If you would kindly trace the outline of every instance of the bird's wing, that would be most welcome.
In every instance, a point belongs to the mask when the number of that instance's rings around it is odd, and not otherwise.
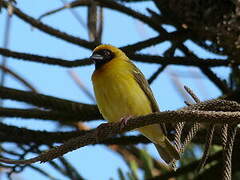
[[[160,112],[158,105],[155,99],[152,91],[149,85],[147,80],[145,78],[141,71],[130,61],[129,61],[130,63],[133,67],[133,74],[136,81],[141,88],[144,92],[148,98],[151,104],[152,110],[152,112]],[[165,126],[166,125],[161,123],[160,125],[165,136],[166,134],[167,136],[167,131]]]
[[[153,94],[152,90],[151,90],[147,80],[145,78],[141,71],[133,64],[134,69],[133,70],[133,74],[136,81],[141,88],[144,92],[148,98],[151,104],[152,110],[154,112],[158,112],[160,111],[156,101]]]

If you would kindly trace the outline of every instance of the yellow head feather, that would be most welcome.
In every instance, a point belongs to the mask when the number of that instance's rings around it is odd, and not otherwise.
[[[118,48],[114,46],[105,44],[103,44],[98,46],[92,51],[94,52],[102,49],[106,49],[114,53],[115,57],[112,59],[119,58],[121,57],[121,59],[126,60],[128,60],[128,58],[124,52]]]

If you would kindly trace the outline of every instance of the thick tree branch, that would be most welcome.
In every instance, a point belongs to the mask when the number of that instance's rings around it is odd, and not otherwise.
[[[86,116],[84,111],[81,111],[73,113],[68,112],[56,111],[48,111],[36,109],[26,109],[6,108],[1,108],[0,106],[0,117],[22,118],[27,119],[37,119],[46,120],[57,121],[60,123],[70,123],[82,121],[82,122],[95,120],[97,119],[93,116]]]
[[[155,55],[135,54],[128,54],[128,56],[132,59],[136,61],[150,63],[155,63],[165,65],[183,65],[187,66],[208,67],[228,66],[230,65],[230,61],[225,60],[211,59],[203,59],[195,57],[170,57],[164,57]],[[3,56],[11,57],[24,60],[35,62],[61,66],[66,67],[75,67],[89,65],[93,63],[87,58],[79,60],[70,61],[58,58],[48,57],[30,54],[26,53],[22,53],[8,50],[6,49],[0,48],[0,54],[5,55]],[[135,46],[135,45],[131,46],[131,45],[124,47],[123,46],[123,50],[125,47],[128,53],[128,48],[133,48],[139,48],[137,44],[136,43],[136,47]]]
[[[26,160],[12,160],[8,159],[0,158],[0,162],[11,164],[29,164],[40,161],[43,162],[49,161],[65,154],[78,148],[91,144],[95,144],[106,139],[114,136],[118,134],[151,124],[160,123],[174,123],[186,121],[187,122],[192,123],[196,122],[200,123],[204,123],[225,124],[223,123],[233,124],[240,123],[240,112],[226,112],[204,111],[200,111],[192,110],[186,111],[181,110],[177,111],[169,111],[151,114],[149,115],[133,118],[129,120],[125,127],[121,127],[121,122],[117,123],[106,123],[101,125],[97,128],[79,137],[71,139],[62,145],[61,146],[57,146],[42,154],[34,158]],[[99,136],[99,131],[101,132],[101,136]]]
[[[30,130],[25,128],[21,128],[9,125],[6,125],[2,123],[0,123],[0,141],[3,142],[14,142],[24,144],[34,143],[37,144],[45,144],[62,143],[74,137],[76,137],[84,134],[88,131],[82,131],[62,132],[50,132],[44,131]]]
[[[31,104],[42,108],[54,110],[59,111],[74,113],[81,113],[83,119],[97,119],[101,118],[101,116],[96,105],[91,105],[87,104],[79,103],[72,101],[62,99],[50,96],[39,94],[32,92],[18,90],[10,88],[2,87],[0,87],[0,98],[5,99],[9,99],[23,102]]]
[[[93,63],[87,58],[78,60],[68,61],[70,60],[65,60],[60,58],[56,58],[44,56],[37,55],[25,53],[22,53],[14,51],[8,50],[9,49],[0,48],[0,54],[4,56],[9,57],[15,58],[18,60],[23,60],[40,63],[52,65],[58,65],[64,67],[75,67],[89,65]]]
[[[14,127],[16,126],[6,125],[0,122],[0,141],[3,142],[12,142],[24,144],[34,143],[39,145],[46,144],[63,143],[69,140],[69,139],[78,137],[83,135],[89,132],[90,130],[75,131],[63,132],[54,132],[42,131],[32,130],[24,128]],[[98,144],[113,145],[111,144],[125,145],[129,145],[141,143],[147,143],[151,142],[148,139],[141,135],[142,136],[126,136],[110,138],[107,139],[98,143]]]
[[[226,60],[210,59],[203,59],[195,57],[164,57],[155,55],[135,54],[128,54],[129,58],[139,62],[154,63],[165,65],[181,65],[188,66],[207,67],[229,66],[231,62]],[[66,67],[76,67],[80,66],[89,65],[93,63],[87,59],[87,58],[79,60],[70,61],[58,58],[47,57],[25,53],[23,53],[12,51],[6,49],[0,48],[0,54],[5,55],[3,56],[11,57],[24,60],[35,62],[61,66]],[[130,48],[136,48],[134,44],[133,46],[129,45],[131,46],[122,47],[127,49]],[[214,82],[216,81],[216,78],[213,78]],[[137,46],[136,46],[137,49],[139,47]]]
[[[164,65],[181,65],[188,66],[207,67],[211,67],[224,66],[228,66],[230,65],[230,61],[225,60],[211,59],[205,59],[189,57],[174,57],[168,58],[170,57],[164,57],[156,55],[137,54],[128,54],[128,57],[133,60],[140,62],[152,63],[156,63]]]

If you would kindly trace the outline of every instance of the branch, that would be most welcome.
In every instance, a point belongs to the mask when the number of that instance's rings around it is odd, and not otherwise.
[[[79,60],[75,60],[71,61],[62,59],[60,58],[56,58],[45,56],[33,55],[35,54],[22,53],[14,51],[8,50],[9,49],[0,48],[0,54],[4,56],[15,58],[18,60],[24,60],[34,62],[42,63],[44,64],[57,65],[65,67],[75,67],[89,65],[93,63],[87,58]]]
[[[85,111],[81,111],[73,113],[68,112],[56,111],[48,111],[36,109],[24,109],[8,108],[4,108],[0,107],[0,117],[22,118],[27,119],[37,119],[46,120],[57,121],[64,124],[65,123],[70,123],[82,121],[88,121],[95,120],[97,119],[93,116],[88,116],[84,115],[87,113]]]
[[[201,160],[196,160],[198,161],[195,161],[185,166],[180,168],[175,171],[171,171],[160,176],[157,176],[151,179],[152,180],[160,180],[158,179],[165,180],[169,180],[169,178],[174,177],[178,177],[186,174],[190,172],[193,172],[197,167],[200,161]],[[210,163],[220,158],[222,154],[221,152],[218,152],[214,154],[215,155],[210,156],[207,162],[208,163]]]
[[[146,48],[150,46],[155,45],[162,42],[169,40],[172,41],[177,39],[175,38],[183,37],[181,36],[186,36],[186,33],[182,31],[175,31],[171,33],[164,33],[160,35],[155,36],[157,37],[150,38],[146,40],[145,40],[129,45],[119,48],[121,49],[125,52],[129,52],[138,51],[142,49]]]
[[[87,130],[83,131],[60,132],[50,132],[44,131],[30,130],[25,128],[21,128],[0,123],[0,131],[1,129],[0,137],[0,141],[3,142],[12,142],[24,144],[34,143],[39,144],[44,144],[63,143],[72,138],[74,138],[84,134],[88,132]],[[119,145],[130,145],[142,143],[146,144],[151,142],[148,139],[141,135],[137,135],[139,136],[125,136],[110,138],[100,142],[97,144],[114,145],[112,144]],[[199,144],[203,144],[205,143],[205,139],[206,131],[202,130],[195,136],[192,142]],[[216,134],[213,138],[213,144],[217,145],[221,145],[221,141],[220,137],[222,131],[218,129],[217,128],[216,133]],[[235,142],[236,146],[240,144],[240,140],[238,140],[240,136],[240,132],[238,130],[237,135],[237,137]],[[184,131],[184,134],[189,133]]]
[[[62,132],[51,132],[43,131],[31,130],[24,128],[20,128],[13,126],[0,123],[0,141],[3,142],[12,142],[24,144],[34,143],[39,144],[45,144],[62,143],[74,137],[77,137],[86,133],[88,131],[82,131]]]
[[[3,142],[11,142],[25,144],[33,143],[38,144],[44,144],[63,143],[72,138],[75,138],[85,134],[89,132],[89,130],[74,131],[66,132],[52,132],[44,131],[32,130],[25,128],[21,128],[13,126],[0,123],[0,141]],[[123,136],[119,137],[109,138],[103,141],[99,142],[99,144],[111,145],[115,144],[122,145],[129,145],[141,143],[150,143],[150,141],[145,137],[141,135],[137,136]]]
[[[200,162],[196,171],[199,172],[202,170],[205,165],[210,153],[210,149],[212,144],[213,134],[214,136],[215,125],[212,124],[211,123],[206,136],[206,141],[205,139],[206,143],[204,149],[204,151]]]
[[[223,95],[224,94],[228,93],[230,91],[226,83],[223,81],[218,77],[217,76],[210,68],[205,66],[204,68],[204,66],[200,67],[199,65],[199,69],[203,72],[201,73],[205,74],[209,79],[210,80],[222,91]],[[185,55],[189,57],[198,58],[196,54],[195,54],[184,45],[180,44],[182,45],[179,45],[181,49],[185,54]],[[228,62],[228,66],[232,65],[231,64],[231,61],[227,60],[224,61],[227,62]]]
[[[128,56],[129,58],[139,62],[151,63],[155,63],[165,65],[181,65],[188,66],[207,67],[215,67],[224,66],[228,66],[230,65],[230,61],[215,59],[205,59],[190,57],[174,57],[168,58],[170,57],[164,57],[156,55],[137,54],[128,54]]]
[[[130,58],[136,61],[150,63],[155,63],[165,65],[183,65],[188,66],[207,67],[228,66],[230,65],[230,61],[225,60],[213,59],[203,59],[195,57],[164,57],[156,55],[134,54],[128,54],[129,58]],[[75,67],[89,65],[93,63],[87,58],[79,60],[70,61],[58,58],[49,57],[45,56],[33,55],[34,54],[23,53],[12,51],[6,49],[0,48],[0,54],[4,55],[5,56],[29,61],[42,63],[54,65],[57,65],[65,67]],[[128,51],[129,49],[133,48],[138,48],[137,42],[135,47],[135,45],[130,45],[122,48]]]
[[[10,99],[20,101],[34,105],[46,109],[50,109],[50,111],[41,110],[33,109],[20,109],[6,108],[2,108],[0,112],[0,116],[5,117],[12,117],[31,118],[51,120],[56,120],[64,122],[68,122],[89,121],[98,119],[102,119],[102,117],[98,110],[97,105],[92,105],[74,102],[50,96],[39,94],[32,92],[22,91],[4,87],[0,87],[0,97],[3,99]],[[233,112],[236,111],[240,111],[240,107],[238,103],[232,101],[218,100],[211,100],[186,107],[181,110],[198,110],[225,111],[229,111]]]
[[[32,110],[18,109],[2,108],[0,112],[1,116],[13,117],[34,118],[46,119],[53,120],[57,120],[65,122],[81,121],[86,121],[90,120],[97,119],[100,114],[95,114],[94,113],[99,113],[97,109],[93,111],[87,111],[91,114],[85,117],[86,112],[80,108],[78,109],[74,102],[69,103],[69,101],[67,101],[62,104],[60,100],[57,98],[50,97],[51,98],[47,99],[48,97],[40,94],[32,93],[25,92],[2,87],[2,91],[0,90],[0,98],[1,94],[11,96],[12,92],[16,92],[15,94],[17,98],[24,97],[26,101],[26,99],[30,98],[34,98],[35,100],[38,104],[35,104],[41,107],[42,104],[39,104],[40,102],[48,102],[45,104],[57,104],[54,107],[55,111]],[[183,110],[199,110],[224,111],[228,111],[233,112],[240,111],[240,105],[237,103],[232,101],[218,100],[213,100],[209,101],[203,102],[196,104],[180,109]],[[2,135],[2,141],[6,141],[8,140],[14,142],[14,141],[10,135],[13,133],[7,133],[7,137]],[[139,140],[134,139],[134,143],[139,143],[141,139],[145,142],[147,141],[140,138]],[[110,143],[116,142],[121,144],[121,142],[117,140],[116,141],[112,140]],[[31,132],[24,135],[31,136]],[[36,97],[31,97],[31,94],[36,95]],[[16,133],[19,134],[23,135],[22,132]],[[129,142],[133,142],[133,138]],[[23,144],[26,141],[22,141]],[[219,141],[215,142],[213,143],[218,143]],[[45,105],[42,107],[47,107]],[[92,106],[96,108],[96,106]],[[202,137],[205,135],[201,136]],[[42,138],[45,139],[47,138]],[[103,142],[106,143],[108,142]]]
[[[30,89],[28,90],[30,90],[37,93],[37,91],[30,83],[15,72],[8,68],[1,65],[0,64],[0,68],[4,71],[11,75],[16,79],[22,83],[24,85]]]
[[[203,73],[210,79],[208,80],[211,80],[215,85],[216,86],[220,89],[223,94],[229,93],[231,91],[228,87],[227,84],[218,77],[217,76],[211,69],[207,68],[200,68],[200,69],[202,72]]]
[[[157,69],[158,70],[154,72],[148,80],[148,83],[151,84],[152,84],[152,83],[160,74],[160,73],[164,71],[167,66],[165,65],[161,66]]]
[[[195,122],[202,123],[207,123],[222,124],[226,123],[233,124],[240,123],[240,112],[226,112],[204,111],[199,111],[193,110],[185,111],[182,110],[178,111],[171,111],[161,112],[129,119],[129,120],[125,127],[121,127],[121,122],[115,123],[106,123],[101,125],[97,128],[79,137],[71,139],[62,145],[61,146],[57,146],[42,154],[34,158],[26,160],[13,160],[2,158],[0,158],[0,162],[11,164],[29,164],[34,163],[39,161],[44,162],[49,161],[81,147],[91,144],[95,144],[108,138],[124,132],[152,124],[184,122],[185,121],[191,123]],[[98,135],[101,134],[101,136]]]
[[[34,170],[38,172],[47,178],[51,180],[57,180],[57,178],[53,177],[52,174],[49,173],[45,171],[41,168],[31,165],[28,166],[28,167],[33,169]]]
[[[118,11],[125,14],[126,15],[128,15],[145,23],[157,31],[162,32],[164,30],[159,23],[154,21],[151,17],[146,16],[132,9],[125,6],[124,5],[111,0],[94,0],[96,1],[98,6],[100,6]],[[66,9],[66,7],[70,8],[74,8],[82,6],[90,6],[91,2],[86,0],[81,0],[83,1],[74,1],[70,3],[65,5],[65,6],[51,11],[51,12],[41,15],[40,18],[42,18],[47,15],[51,15],[52,14],[60,11],[64,9]]]
[[[9,99],[23,102],[31,104],[42,108],[66,112],[82,114],[83,115],[81,115],[83,119],[99,119],[103,116],[101,116],[96,105],[91,105],[87,104],[79,103],[72,101],[67,100],[54,97],[41,94],[39,94],[32,92],[18,90],[10,88],[2,87],[0,87],[0,98],[5,99]]]
[[[231,180],[232,178],[232,156],[234,141],[236,134],[237,130],[237,126],[231,125],[228,128],[227,142],[224,148],[223,149],[224,162],[223,163],[223,172],[222,177],[223,175],[223,180]]]
[[[85,40],[79,38],[68,34],[60,31],[37,20],[32,17],[31,17],[24,13],[19,9],[12,5],[13,14],[15,15],[27,23],[44,32],[48,34],[56,37],[71,43],[90,49],[93,49],[98,45],[93,42],[89,42]],[[3,0],[2,1],[2,6],[5,8],[7,8],[9,3]]]

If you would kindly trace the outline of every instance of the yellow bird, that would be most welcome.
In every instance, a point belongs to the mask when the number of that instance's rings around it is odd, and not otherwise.
[[[148,83],[141,71],[132,63],[123,51],[111,45],[100,45],[95,48],[90,59],[94,61],[95,65],[95,70],[92,76],[92,80],[97,103],[99,109],[104,118],[110,122],[117,122],[128,118],[134,116],[146,115],[155,112],[159,112],[159,108]],[[167,163],[171,163],[174,159],[177,160],[180,158],[179,153],[166,136],[166,132],[164,128],[158,124],[155,124],[136,129],[139,131],[146,137],[153,142],[163,160]]]

